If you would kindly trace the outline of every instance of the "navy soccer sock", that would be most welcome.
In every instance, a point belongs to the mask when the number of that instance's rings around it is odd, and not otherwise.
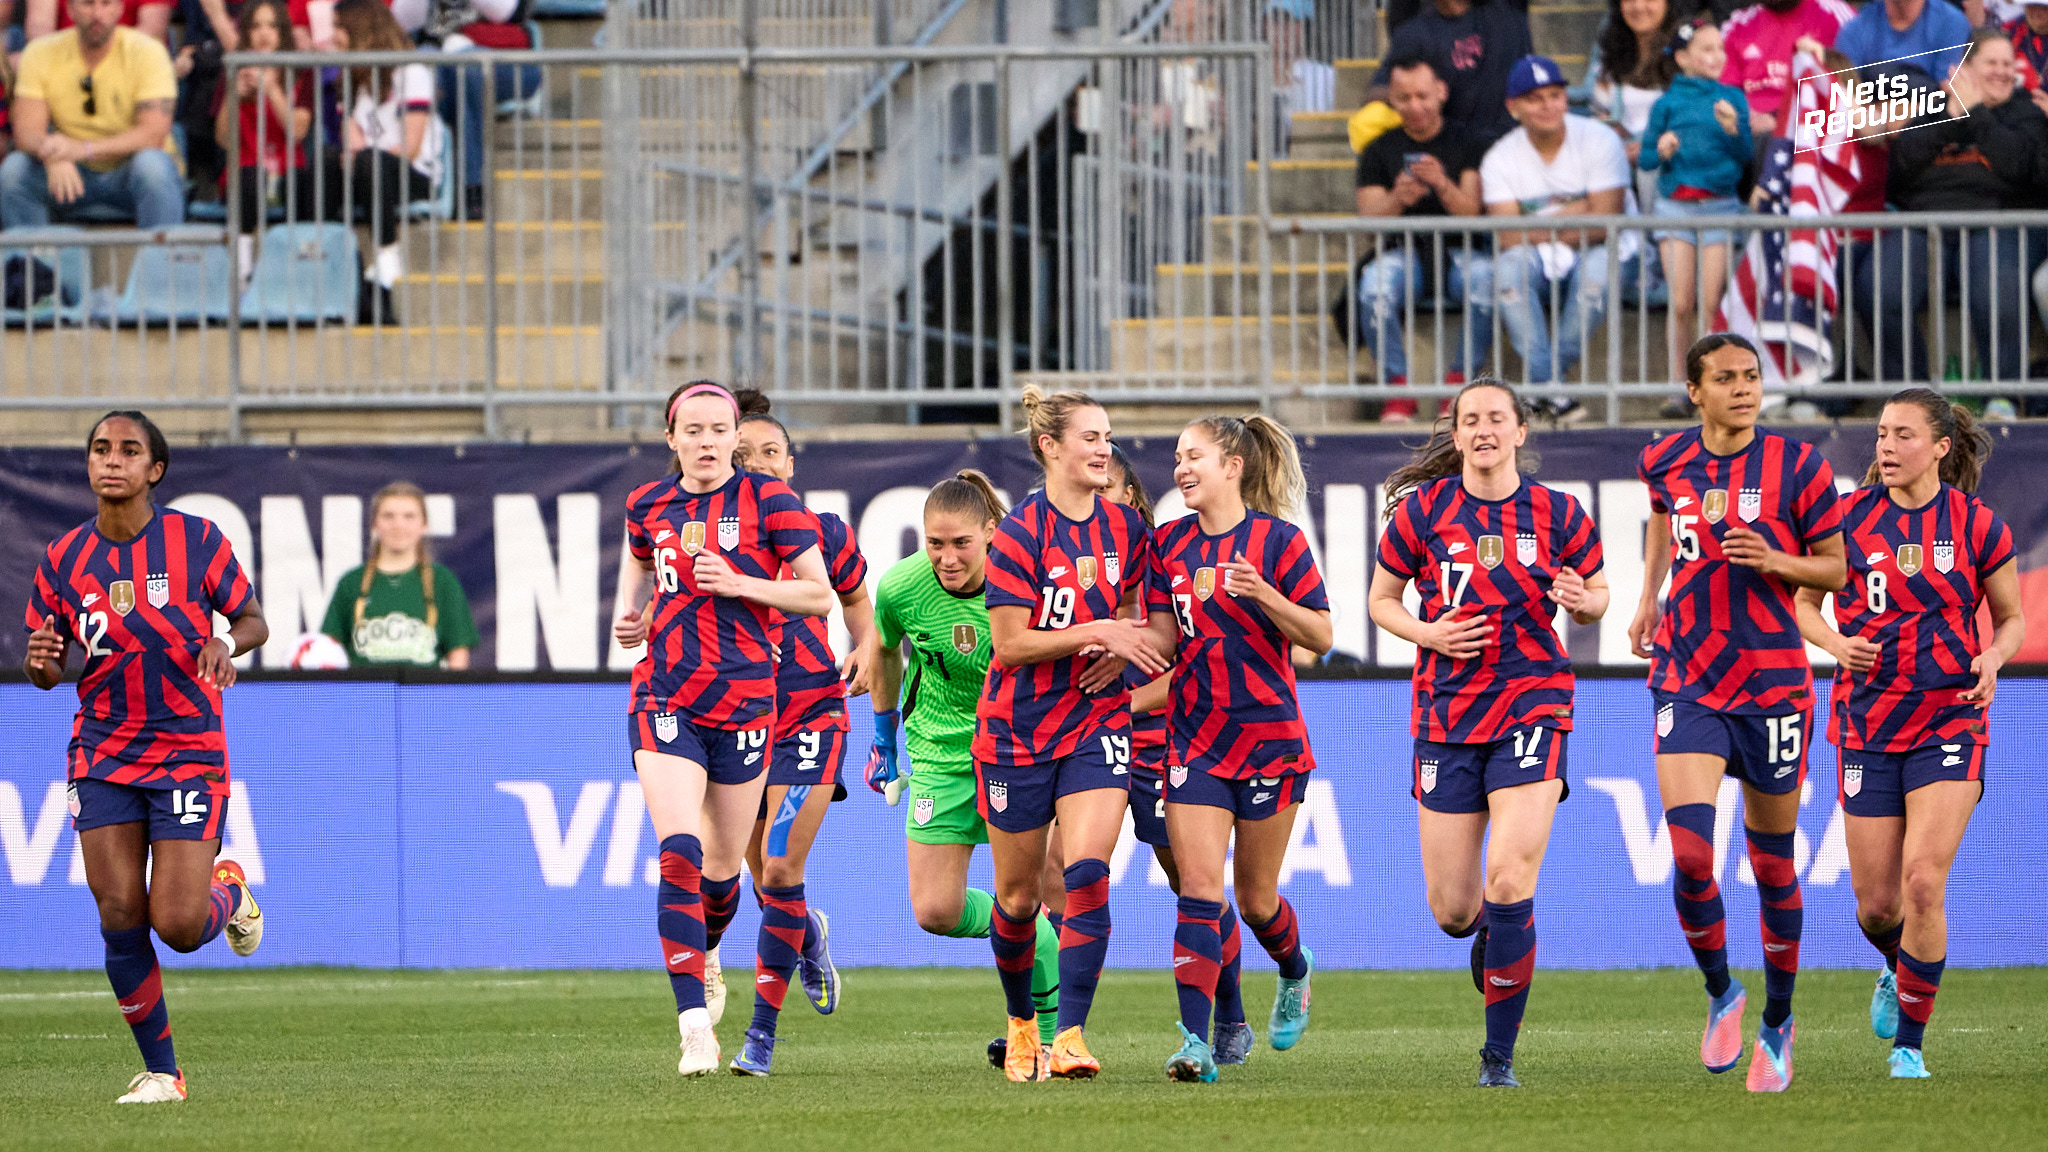
[[[1675,863],[1674,901],[1684,934],[1705,979],[1706,989],[1711,996],[1720,997],[1730,986],[1725,939],[1725,910],[1714,872],[1714,806],[1707,804],[1691,804],[1670,808],[1666,814],[1668,833]]]
[[[1874,930],[1859,919],[1859,927],[1866,939],[1882,956],[1888,969],[1896,971],[1903,930],[1903,921],[1882,930]]]
[[[669,973],[678,1012],[706,1006],[703,978],[705,964],[706,930],[701,892],[701,844],[695,836],[680,834],[664,838],[661,842],[657,894],[657,920],[665,964]]]
[[[739,876],[724,880],[703,879],[701,883],[707,949],[716,949],[737,911],[739,896]]]
[[[150,938],[151,930],[146,926],[116,932],[102,929],[105,946],[105,968],[124,1019],[128,1022],[148,1071],[177,1075],[178,1070],[157,958]]]
[[[1209,1034],[1211,1014],[1222,966],[1221,903],[1183,896],[1178,899],[1176,928],[1172,953],[1173,973],[1177,989],[1182,1025],[1191,1035],[1206,1039]]]
[[[990,941],[1005,996],[1007,1015],[1014,1019],[1033,1019],[1032,979],[1037,933],[1038,914],[1035,909],[1020,918],[1014,918],[996,901],[990,925]]]
[[[1308,963],[1300,945],[1297,916],[1291,905],[1283,896],[1273,917],[1262,924],[1245,917],[1245,922],[1279,968],[1281,977],[1288,979],[1300,979],[1308,974]]]
[[[1511,1059],[1524,1014],[1534,966],[1537,937],[1534,925],[1533,899],[1509,904],[1484,903],[1484,915],[1488,930],[1485,948],[1485,1012],[1487,1036],[1486,1047],[1505,1059]]]
[[[1107,863],[1099,859],[1085,859],[1066,868],[1063,875],[1067,894],[1066,910],[1060,930],[1060,998],[1058,1031],[1085,1024],[1105,960],[1111,923],[1108,905],[1109,869]]]
[[[804,885],[800,883],[792,886],[762,890],[762,917],[757,943],[756,998],[751,1028],[774,1035],[779,1013],[785,1001],[791,975],[797,966],[809,921]]]
[[[1924,962],[1901,949],[1897,975],[1900,1015],[1894,1048],[1921,1048],[1927,1023],[1931,1016],[1946,958]]]
[[[1779,1027],[1791,1014],[1791,1004],[1799,963],[1799,946],[1803,922],[1803,900],[1793,860],[1795,833],[1766,833],[1745,827],[1749,855],[1758,887],[1767,997],[1763,1020],[1765,1027]]]
[[[1222,912],[1221,925],[1222,965],[1217,983],[1215,999],[1215,1020],[1220,1023],[1240,1024],[1247,1022],[1241,992],[1241,935],[1238,916],[1232,903],[1224,903]]]
[[[203,946],[218,937],[226,927],[228,921],[239,909],[243,891],[239,886],[216,881],[210,887],[207,917],[197,946]]]

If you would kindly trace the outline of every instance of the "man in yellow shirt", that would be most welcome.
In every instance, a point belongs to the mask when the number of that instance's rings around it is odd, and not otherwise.
[[[159,40],[119,25],[124,0],[68,0],[73,28],[34,40],[23,53],[14,91],[12,114],[17,150],[0,163],[0,228],[48,225],[52,216],[101,220],[128,216],[144,229],[176,225],[184,220],[184,185],[175,160],[165,149],[177,96],[176,79],[169,55]]]

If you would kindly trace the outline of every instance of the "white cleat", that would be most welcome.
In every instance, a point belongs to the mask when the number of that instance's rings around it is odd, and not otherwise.
[[[147,1104],[185,1101],[187,1097],[186,1087],[181,1072],[176,1074],[144,1071],[131,1080],[128,1092],[117,1098],[116,1104]]]
[[[685,1077],[702,1077],[720,1068],[721,1054],[717,1038],[707,1018],[698,1014],[705,1010],[691,1009],[679,1014],[679,1023],[681,1056],[678,1065],[678,1072]]]
[[[218,862],[214,878],[216,882],[231,884],[241,888],[240,908],[227,922],[224,932],[235,955],[246,957],[254,953],[262,942],[263,926],[262,915],[241,867],[231,859]]]
[[[706,950],[703,982],[710,1023],[714,1028],[721,1020],[726,1006],[727,993],[722,974],[722,965],[720,955],[722,945]]]

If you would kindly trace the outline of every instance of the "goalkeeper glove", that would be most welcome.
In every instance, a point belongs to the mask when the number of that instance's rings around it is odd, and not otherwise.
[[[914,770],[908,763],[899,763],[897,736],[900,713],[895,710],[874,714],[875,729],[865,775],[866,780],[871,789],[882,795],[890,806],[898,805],[903,790]]]

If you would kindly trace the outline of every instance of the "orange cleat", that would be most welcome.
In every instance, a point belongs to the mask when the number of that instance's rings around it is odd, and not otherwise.
[[[1008,1018],[1007,1035],[1007,1050],[1004,1058],[1003,1069],[1008,1079],[1014,1082],[1032,1082],[1046,1080],[1048,1066],[1039,1043],[1035,1018]]]
[[[1050,1076],[1068,1079],[1091,1079],[1101,1071],[1101,1065],[1089,1052],[1085,1044],[1082,1026],[1075,1025],[1057,1034],[1052,1046],[1050,1061]]]

